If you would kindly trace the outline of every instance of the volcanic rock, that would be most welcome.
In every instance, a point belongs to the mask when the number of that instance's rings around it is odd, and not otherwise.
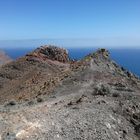
[[[69,61],[68,51],[66,49],[62,48],[60,48],[53,46],[49,45],[51,46],[41,46],[41,47],[36,49],[36,50],[26,56],[29,56],[29,59],[31,59],[31,57],[39,58],[44,60],[49,59],[56,61],[62,62],[65,63]]]
[[[37,49],[24,57],[0,67],[0,139],[5,140],[15,140],[13,139],[22,140],[140,140],[140,80],[138,77],[131,73],[131,77],[128,71],[123,69],[117,63],[110,59],[109,52],[105,49],[100,49],[95,52],[88,55],[81,60],[76,61],[72,61],[69,59],[67,51],[53,46],[46,46]]]

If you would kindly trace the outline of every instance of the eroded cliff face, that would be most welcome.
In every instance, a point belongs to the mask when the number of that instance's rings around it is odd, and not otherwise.
[[[4,52],[0,50],[0,65],[6,64],[7,63],[13,60]]]
[[[1,67],[0,72],[0,138],[6,140],[10,139],[25,140],[34,140],[38,139],[43,140],[89,140],[139,140],[140,136],[140,81],[138,77],[118,65],[112,60],[110,59],[108,50],[100,49],[95,52],[88,55],[80,61],[71,61],[66,50],[51,46],[44,46],[17,60]]]

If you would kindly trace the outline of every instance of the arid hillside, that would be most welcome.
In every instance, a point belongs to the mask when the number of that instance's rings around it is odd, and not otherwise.
[[[140,140],[140,82],[139,78],[114,62],[109,56],[109,52],[105,49],[100,49],[95,52],[92,52],[81,60],[75,61],[69,58],[67,50],[53,46],[42,46],[34,51],[19,59],[11,62],[0,67],[0,139],[5,140],[81,140]]]

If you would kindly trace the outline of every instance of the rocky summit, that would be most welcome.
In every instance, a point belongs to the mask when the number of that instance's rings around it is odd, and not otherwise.
[[[44,60],[49,59],[54,60],[65,63],[69,61],[68,52],[66,49],[60,48],[53,46],[49,46],[45,45],[47,46],[42,46],[39,48],[38,48],[34,51],[29,54],[25,55],[30,57],[27,58],[31,59],[36,58]]]
[[[74,61],[69,58],[67,50],[53,46],[41,46],[41,47],[21,58],[4,65],[0,67],[0,139],[3,140],[140,140],[140,79],[135,75],[119,65],[110,58],[109,52],[105,49],[100,49],[88,55],[82,59],[77,61]]]

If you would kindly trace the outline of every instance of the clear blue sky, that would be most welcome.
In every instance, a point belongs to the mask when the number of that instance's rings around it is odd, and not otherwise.
[[[0,0],[0,40],[14,40],[31,39],[54,38],[70,38],[77,39],[75,38],[82,39],[94,39],[97,43],[99,39],[102,43],[106,45],[110,42],[116,42],[116,45],[120,44],[121,45],[125,45],[129,44],[140,45],[140,0]]]

